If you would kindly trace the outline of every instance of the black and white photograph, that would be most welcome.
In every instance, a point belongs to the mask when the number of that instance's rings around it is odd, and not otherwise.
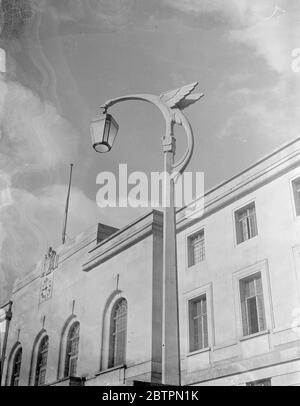
[[[75,386],[72,393],[89,393],[87,386],[96,388],[97,400],[124,401],[131,404],[141,400],[200,400],[205,387],[300,386],[300,0],[0,0],[0,385],[4,394],[6,387],[53,387],[52,394],[60,387]],[[41,389],[28,388],[32,396]]]

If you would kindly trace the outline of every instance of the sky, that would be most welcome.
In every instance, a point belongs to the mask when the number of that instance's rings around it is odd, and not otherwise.
[[[299,135],[300,117],[297,110],[300,102],[300,73],[292,67],[300,45],[300,5],[298,0],[19,0],[0,0],[0,46],[6,53],[6,73],[0,76],[0,302],[8,298],[14,280],[30,271],[47,250],[60,244],[70,162],[74,163],[67,233],[67,241],[100,221],[120,228],[144,212],[138,208],[98,208],[95,197],[100,186],[96,184],[97,173],[110,170],[117,175],[120,162],[128,164],[128,172],[143,171],[147,174],[164,169],[161,137],[164,132],[164,120],[155,108],[147,103],[129,102],[115,106],[112,111],[120,126],[118,137],[112,150],[107,154],[96,154],[90,145],[89,124],[102,103],[111,98],[133,93],[158,94],[197,81],[199,92],[204,92],[205,97],[185,111],[194,131],[195,147],[193,156],[187,170],[204,172],[205,189],[209,188],[234,175],[273,150]],[[179,128],[176,133],[178,159],[185,146],[184,134]]]

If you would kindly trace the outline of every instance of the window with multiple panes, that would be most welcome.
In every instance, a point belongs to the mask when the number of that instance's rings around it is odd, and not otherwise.
[[[271,380],[272,379],[269,378],[265,379],[249,382],[246,383],[246,386],[271,386]]]
[[[11,381],[11,386],[18,386],[19,384],[20,371],[22,358],[22,348],[19,348],[16,353],[13,360],[12,370]]]
[[[292,183],[294,198],[296,214],[298,217],[300,214],[300,178],[298,178],[294,180],[293,179]]]
[[[189,334],[190,348],[190,352],[199,350],[208,347],[208,336],[207,313],[207,304],[206,295],[204,294],[197,298],[189,301]]]
[[[241,309],[242,317],[243,335],[245,336],[259,332],[265,330],[266,326],[263,294],[261,274],[260,272],[240,280],[239,283],[240,287],[240,291]]]
[[[127,321],[127,303],[126,299],[122,298],[115,304],[112,313],[111,319],[110,342],[109,367],[112,367],[123,364],[125,363],[126,345]]]
[[[238,244],[250,239],[257,235],[257,226],[256,215],[255,204],[254,202],[236,211],[235,213],[236,235]]]
[[[36,371],[35,378],[35,385],[37,386],[45,384],[46,370],[47,366],[48,350],[49,340],[48,336],[44,336],[41,341],[37,355]]]
[[[69,331],[67,338],[66,354],[65,365],[65,374],[64,372],[65,377],[70,376],[76,376],[77,368],[78,353],[79,345],[79,338],[80,326],[79,322],[75,322],[70,328]]]
[[[205,245],[204,230],[202,230],[188,237],[188,266],[192,266],[199,262],[203,261],[205,258]]]

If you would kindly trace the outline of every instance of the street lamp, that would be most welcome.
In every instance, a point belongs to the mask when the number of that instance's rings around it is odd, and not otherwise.
[[[118,125],[111,115],[107,114],[107,109],[120,102],[132,100],[144,101],[155,105],[164,116],[166,125],[165,134],[162,138],[162,143],[164,155],[164,181],[163,188],[165,199],[167,190],[169,195],[163,208],[163,294],[162,325],[162,383],[169,385],[181,385],[180,370],[180,345],[179,332],[178,287],[176,240],[176,212],[174,202],[174,182],[178,174],[182,173],[190,161],[193,151],[194,141],[192,129],[182,110],[201,98],[204,94],[191,94],[198,84],[196,82],[178,89],[157,96],[149,94],[128,95],[110,100],[102,105],[103,116],[92,121],[90,128],[93,146],[97,152],[108,152],[112,146],[118,130]],[[175,124],[183,127],[187,137],[187,148],[183,156],[178,162],[174,163],[175,151],[175,140],[173,129]]]
[[[90,127],[92,142],[93,147],[97,152],[102,153],[108,152],[112,147],[119,128],[118,124],[113,117],[109,114],[102,114],[101,116],[96,118],[91,122]]]

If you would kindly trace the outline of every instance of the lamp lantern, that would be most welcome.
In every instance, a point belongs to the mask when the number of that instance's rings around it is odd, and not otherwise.
[[[109,151],[112,147],[119,128],[119,126],[113,117],[109,114],[105,113],[98,117],[93,120],[90,125],[90,130],[92,141],[93,148],[97,151],[95,152],[104,153]]]

